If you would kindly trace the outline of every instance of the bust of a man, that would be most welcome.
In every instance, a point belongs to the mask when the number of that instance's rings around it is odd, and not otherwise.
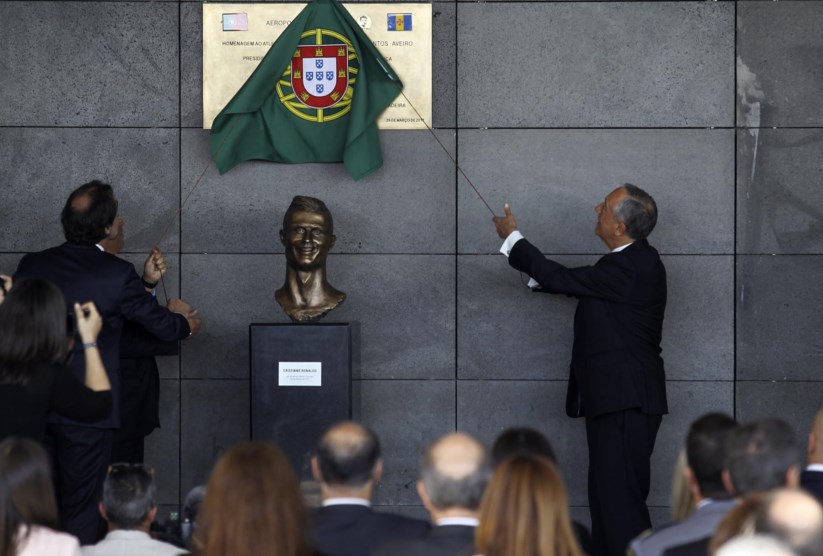
[[[279,233],[280,239],[285,248],[287,267],[285,281],[282,287],[275,292],[276,300],[293,321],[308,322],[318,320],[345,300],[346,294],[337,290],[328,283],[326,276],[326,261],[329,250],[335,243],[336,238],[333,234],[333,222],[331,214],[323,202],[315,198],[303,196],[295,196],[284,217],[282,228]]]

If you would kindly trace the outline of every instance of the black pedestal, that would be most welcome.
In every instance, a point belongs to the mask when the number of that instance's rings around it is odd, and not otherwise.
[[[320,435],[330,424],[351,418],[351,325],[345,324],[250,324],[251,402],[251,439],[273,441],[288,455],[300,479],[311,479],[310,459]]]

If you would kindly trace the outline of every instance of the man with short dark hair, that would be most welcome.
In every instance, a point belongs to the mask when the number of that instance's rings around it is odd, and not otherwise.
[[[757,492],[763,492],[782,487],[796,487],[799,483],[800,452],[793,429],[785,422],[776,418],[765,418],[742,425],[731,433],[728,442],[725,468],[723,478],[726,489],[736,496],[740,497]]]
[[[390,541],[421,538],[431,528],[427,522],[392,514],[375,512],[370,506],[372,492],[382,473],[382,462],[379,440],[372,431],[354,422],[342,422],[331,427],[321,437],[316,454],[312,459],[312,471],[315,479],[321,486],[322,506],[313,512],[312,519],[314,547],[325,556],[367,556],[373,548]]]
[[[668,548],[687,543],[710,536],[724,516],[737,503],[725,489],[722,476],[725,464],[727,439],[736,426],[734,418],[722,413],[710,413],[696,420],[691,426],[687,435],[686,444],[687,465],[684,470],[686,482],[693,495],[695,502],[694,513],[681,522],[663,527],[633,540],[630,546],[631,552],[636,556],[660,556]]]
[[[800,455],[794,432],[790,426],[782,420],[774,418],[765,418],[742,425],[732,430],[726,443],[726,456],[722,478],[726,491],[737,498],[741,498],[751,494],[766,492],[781,487],[797,488],[799,481],[799,467]],[[710,534],[706,537],[668,548],[662,556],[707,556]]]
[[[122,221],[117,219],[118,205],[111,186],[97,180],[81,186],[71,193],[62,211],[61,220],[67,241],[61,245],[22,257],[15,274],[15,279],[31,276],[50,280],[60,288],[68,305],[90,300],[95,303],[104,321],[97,343],[112,385],[113,410],[108,418],[94,423],[78,423],[54,413],[49,418],[46,441],[54,459],[61,524],[66,531],[78,537],[82,544],[91,544],[97,541],[100,517],[96,507],[110,460],[113,430],[119,426],[120,376],[118,363],[120,338],[124,320],[134,321],[158,339],[170,341],[188,338],[199,330],[200,320],[189,305],[179,300],[170,300],[167,308],[159,305],[156,300],[145,288],[132,264],[104,251],[99,242],[107,237],[117,237]],[[73,355],[69,363],[69,370],[82,382],[84,373],[81,342],[75,342]]]
[[[807,465],[801,474],[800,481],[800,485],[814,496],[823,505],[823,410],[819,410],[816,415],[807,442]]]
[[[594,551],[599,556],[623,556],[631,539],[652,525],[646,502],[650,488],[650,459],[663,415],[668,413],[661,345],[663,321],[667,297],[666,272],[658,253],[647,240],[657,221],[657,204],[648,193],[631,184],[624,184],[611,192],[596,207],[597,221],[595,232],[610,251],[592,266],[569,268],[546,257],[520,233],[509,205],[504,205],[505,216],[493,219],[498,234],[505,242],[500,249],[512,267],[531,276],[529,285],[539,291],[576,297],[578,302],[574,320],[574,336],[566,412],[571,417],[585,417],[589,458],[588,493]]]
[[[426,448],[421,463],[421,474],[417,484],[417,491],[435,526],[425,538],[389,543],[374,551],[372,556],[471,556],[474,552],[474,535],[478,522],[477,516],[482,496],[491,474],[489,457],[483,444],[469,435],[461,433],[451,433],[441,438]]]
[[[99,512],[108,523],[109,532],[103,540],[95,545],[82,547],[83,556],[171,556],[187,553],[177,546],[152,539],[149,534],[150,527],[156,516],[157,508],[155,500],[156,489],[152,470],[139,464],[114,464],[109,472],[103,486],[103,498],[99,505]]]

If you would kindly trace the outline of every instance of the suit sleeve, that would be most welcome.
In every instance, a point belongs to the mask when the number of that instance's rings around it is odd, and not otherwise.
[[[162,341],[174,341],[188,337],[190,330],[187,320],[184,316],[170,311],[166,308],[158,304],[156,298],[146,291],[132,265],[128,265],[128,269],[123,291],[121,306],[121,313],[126,320],[134,321],[141,326],[154,337]]]
[[[542,255],[539,250],[525,239],[521,239],[513,246],[508,260],[511,266],[527,274],[538,282],[546,293],[564,294],[576,297],[592,297],[617,302],[624,301],[634,282],[635,276],[634,266],[629,258],[617,254],[604,256],[596,265],[572,268],[566,267]]]

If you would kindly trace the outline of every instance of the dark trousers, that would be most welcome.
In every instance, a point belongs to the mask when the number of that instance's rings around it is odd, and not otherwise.
[[[52,457],[54,466],[56,491],[60,520],[62,529],[78,538],[81,545],[94,544],[99,540],[101,517],[97,508],[102,496],[102,488],[110,461],[112,441],[112,430],[78,426],[49,424],[47,430],[45,443]]]
[[[112,447],[111,460],[112,463],[144,463],[144,437],[132,438],[121,438],[116,431],[115,433]]]
[[[593,417],[586,417],[586,426],[589,455],[588,492],[592,524],[593,556],[624,556],[630,540],[651,526],[646,500],[650,490],[650,459],[662,416],[642,414],[638,409],[630,409]]]

